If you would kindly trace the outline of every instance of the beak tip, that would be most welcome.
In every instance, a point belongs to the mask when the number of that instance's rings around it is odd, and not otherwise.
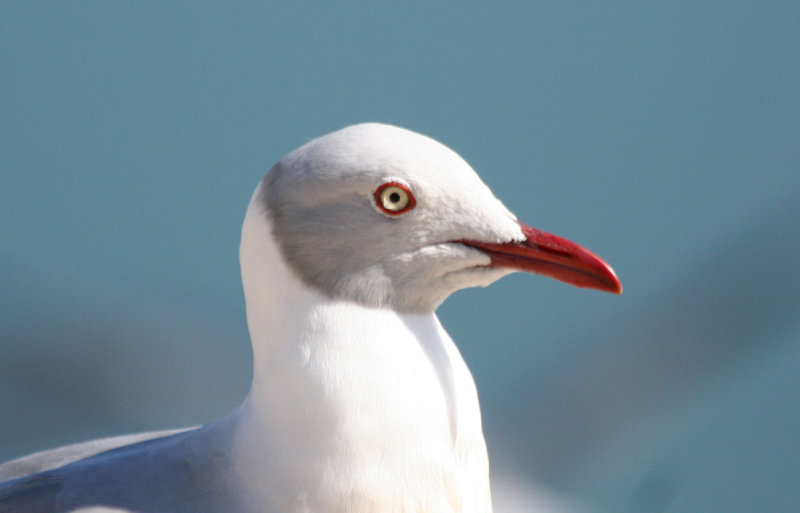
[[[606,290],[611,293],[618,295],[621,295],[623,292],[623,287],[621,282],[612,268],[608,267],[609,275],[609,286]]]

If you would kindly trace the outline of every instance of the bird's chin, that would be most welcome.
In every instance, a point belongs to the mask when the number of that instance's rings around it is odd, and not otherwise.
[[[514,272],[514,269],[499,267],[488,265],[474,265],[461,270],[449,272],[441,278],[452,289],[451,293],[464,288],[481,287],[485,287]]]
[[[432,311],[436,309],[451,295],[461,289],[477,287],[486,287],[515,270],[479,265],[451,271],[439,276],[427,280],[425,284],[419,287],[420,297],[425,299],[415,305],[414,310],[421,310]]]

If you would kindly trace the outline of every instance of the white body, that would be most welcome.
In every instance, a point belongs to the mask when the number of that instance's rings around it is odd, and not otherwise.
[[[243,404],[226,417],[201,428],[168,434],[147,434],[101,440],[40,453],[0,467],[0,479],[17,478],[0,484],[0,513],[48,513],[70,511],[160,513],[383,513],[430,512],[490,513],[491,507],[487,456],[474,381],[455,345],[432,312],[401,313],[388,306],[367,306],[345,299],[330,298],[302,283],[283,259],[259,196],[261,185],[254,195],[243,225],[240,259],[254,359],[254,376],[251,390]],[[427,258],[423,267],[429,271],[440,253],[450,260],[441,269],[447,283],[433,302],[462,286],[487,284],[510,271],[466,271],[464,278],[453,272],[453,258],[459,268],[485,264],[490,260],[479,252],[456,244],[437,244],[432,251],[422,248],[392,261],[392,270],[403,269],[419,258]],[[518,233],[512,218],[481,184],[488,210],[501,213],[505,232]]]
[[[487,285],[517,269],[540,272],[577,285],[620,293],[622,287],[611,269],[596,256],[570,242],[520,224],[457,153],[426,137],[388,125],[365,124],[352,126],[314,140],[286,156],[268,172],[253,195],[243,224],[240,260],[254,360],[253,382],[246,400],[228,416],[199,429],[101,440],[40,453],[0,467],[0,495],[0,513],[112,512],[173,513],[491,513],[488,464],[475,385],[461,355],[433,312],[456,289]]]
[[[405,314],[324,298],[299,283],[281,261],[271,237],[248,234],[241,250],[248,320],[256,359],[251,393],[235,415],[236,432],[234,445],[236,470],[256,504],[272,504],[272,512],[362,512],[383,511],[490,512],[488,466],[474,381],[458,350],[434,314]],[[258,231],[260,216],[251,208],[242,229]],[[262,259],[266,255],[279,265],[249,265],[248,259]],[[282,306],[292,304],[290,312]]]

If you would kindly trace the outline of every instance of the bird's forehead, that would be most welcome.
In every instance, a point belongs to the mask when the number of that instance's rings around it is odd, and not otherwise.
[[[413,185],[431,192],[443,192],[461,189],[476,192],[486,187],[475,172],[457,153],[434,140],[420,134],[392,126],[370,123],[345,128],[313,140],[287,155],[274,170],[275,179],[296,190],[325,189],[334,185],[340,190],[376,185],[386,179],[399,178]]]

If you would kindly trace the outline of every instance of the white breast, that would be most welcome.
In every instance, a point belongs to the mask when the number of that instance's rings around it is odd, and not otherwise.
[[[263,503],[272,504],[276,511],[416,511],[424,504],[424,511],[467,511],[486,512],[490,510],[487,461],[474,382],[456,347],[433,315],[399,315],[391,311],[370,309],[349,303],[321,301],[311,304],[293,336],[272,348],[263,368],[257,370],[251,394],[239,411],[235,460],[239,474]]]

